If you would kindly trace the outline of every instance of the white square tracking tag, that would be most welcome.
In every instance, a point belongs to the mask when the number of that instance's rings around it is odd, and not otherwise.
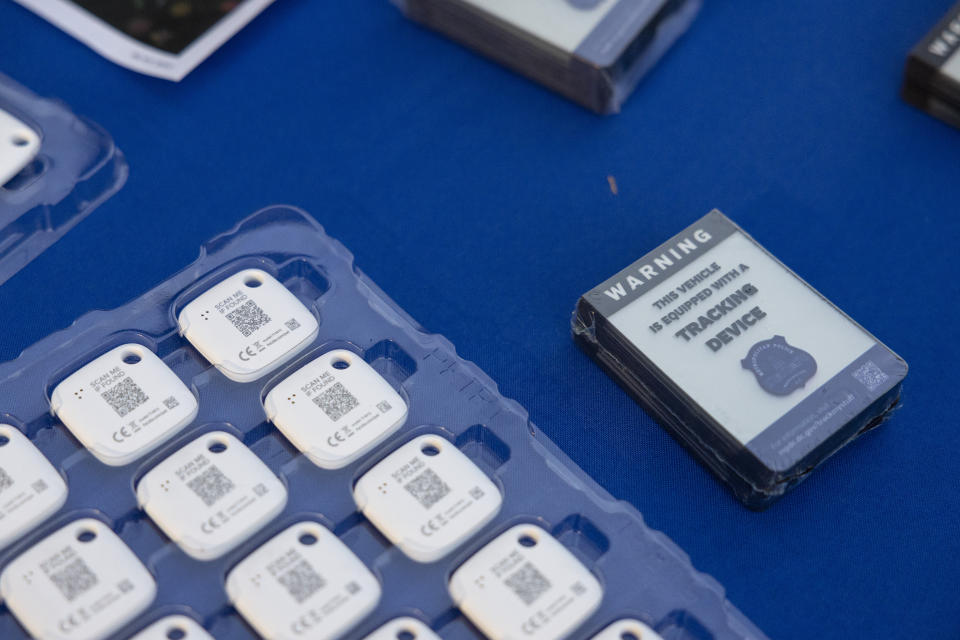
[[[613,623],[592,638],[591,640],[663,640],[661,636],[654,631],[645,624],[637,620],[629,619],[623,619]]]
[[[361,512],[394,544],[409,557],[418,562],[434,562],[447,555],[494,518],[503,503],[500,491],[481,469],[448,440],[436,435],[425,435],[414,439],[397,449],[362,476],[354,486],[354,498]]]
[[[330,640],[340,637],[358,623],[376,607],[381,597],[381,583],[344,543],[325,527],[313,521],[304,521],[291,526],[268,541],[235,566],[227,576],[226,591],[232,604],[260,635],[271,640]]]
[[[11,543],[58,510],[65,502],[68,492],[66,483],[54,467],[22,432],[10,425],[0,424],[0,549]]]
[[[290,359],[316,337],[319,327],[316,317],[288,289],[270,275],[259,269],[247,269],[225,279],[189,303],[180,313],[178,319],[181,334],[209,361],[229,379],[241,383],[254,381],[274,370]]]
[[[320,356],[295,372],[280,383],[267,395],[264,405],[267,416],[287,438],[317,466],[327,469],[342,468],[359,458],[401,427],[407,418],[407,405],[391,385],[357,354],[347,350],[334,350]]]
[[[392,620],[379,628],[365,638],[364,640],[441,640],[439,636],[422,622],[416,619],[408,617],[403,617]]]
[[[41,144],[39,135],[24,123],[6,111],[0,108],[0,187],[2,187],[32,161],[39,151]]]
[[[558,639],[567,637],[599,607],[603,594],[600,582],[559,541],[538,526],[525,524],[513,527],[496,538],[471,557],[453,573],[449,585],[450,596],[463,613],[491,640],[512,640],[521,638]]]
[[[283,483],[258,457],[231,434],[218,431],[205,434],[178,450],[147,473],[136,487],[138,503],[169,538],[191,557],[198,560],[211,560],[226,554],[271,520],[283,510],[287,500],[287,490]]]
[[[47,640],[99,640],[108,636],[132,620],[150,605],[156,594],[156,584],[153,577],[140,560],[107,525],[97,519],[83,518],[72,522],[45,538],[8,564],[0,576],[0,595],[16,618],[32,637]]]
[[[156,354],[140,344],[125,344],[106,353],[79,369],[57,385],[51,396],[51,410],[96,458],[107,465],[120,466],[133,462],[166,441],[190,423],[197,415],[198,403],[192,392]]]
[[[180,615],[170,615],[158,620],[133,636],[130,640],[214,640],[213,636],[208,632],[197,622],[188,616]]]

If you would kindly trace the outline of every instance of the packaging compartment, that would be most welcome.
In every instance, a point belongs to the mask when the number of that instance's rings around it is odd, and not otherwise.
[[[454,608],[446,587],[452,571],[498,534],[519,523],[535,523],[553,534],[593,572],[605,589],[601,607],[573,636],[588,639],[619,618],[637,618],[658,630],[665,639],[761,639],[766,637],[726,600],[720,584],[694,569],[685,553],[661,533],[648,529],[635,508],[608,495],[533,425],[520,405],[499,395],[495,384],[476,366],[459,358],[446,338],[426,332],[353,265],[351,254],[302,211],[277,205],[254,214],[203,247],[199,259],[152,290],[117,309],[87,313],[68,328],[43,339],[0,367],[0,420],[22,430],[66,478],[70,492],[62,510],[0,554],[0,569],[50,531],[85,514],[108,522],[153,572],[160,590],[148,614],[115,636],[123,639],[165,615],[180,613],[196,619],[220,640],[243,640],[257,637],[228,602],[223,583],[228,571],[257,547],[294,522],[311,519],[331,528],[378,577],[384,592],[377,609],[346,637],[360,639],[396,616],[410,616],[425,622],[443,638],[479,640],[479,632]],[[194,561],[173,544],[136,505],[135,484],[160,461],[200,434],[223,429],[243,441],[287,486],[290,500],[281,515],[228,555],[209,562]],[[350,492],[357,479],[400,445],[427,432],[449,440],[482,469],[504,494],[499,514],[466,543],[438,562],[423,565],[407,558],[358,513]],[[125,467],[106,467],[80,446],[49,412],[49,393],[64,377],[110,348],[133,341],[156,353],[194,392],[201,408],[195,421],[152,454]],[[367,455],[341,469],[324,471],[295,449],[266,418],[262,402],[282,379],[320,354],[333,349],[348,349],[364,359],[397,390],[409,407],[407,424]],[[295,358],[262,380],[244,384],[228,380],[177,333],[176,314],[199,294],[228,275],[255,266],[275,277],[315,314],[320,325],[318,338]],[[9,611],[0,607],[0,637],[12,640],[27,637]]]
[[[128,176],[128,167],[123,155],[106,132],[97,125],[72,113],[68,107],[58,101],[39,97],[0,73],[0,108],[21,121],[40,137],[40,150],[32,161],[0,187],[0,285],[64,235],[103,202],[121,188]]]

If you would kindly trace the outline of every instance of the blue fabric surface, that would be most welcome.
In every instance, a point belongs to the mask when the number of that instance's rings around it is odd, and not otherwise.
[[[131,177],[121,192],[0,290],[2,361],[90,309],[115,307],[192,261],[200,243],[262,206],[280,202],[303,206],[356,253],[358,265],[427,328],[447,336],[529,410],[535,423],[613,494],[631,502],[689,553],[695,565],[725,584],[730,599],[773,638],[960,638],[960,499],[960,433],[953,410],[959,349],[950,329],[956,318],[960,133],[900,102],[897,93],[907,50],[946,12],[952,0],[708,2],[692,31],[641,86],[618,117],[599,118],[409,22],[384,0],[331,3],[285,0],[273,6],[179,85],[124,71],[8,0],[0,2],[0,69],[40,94],[58,97],[109,130],[130,159]],[[714,207],[721,208],[776,255],[911,363],[902,408],[889,423],[843,450],[788,497],[763,514],[746,510],[573,345],[568,317],[579,295]]]

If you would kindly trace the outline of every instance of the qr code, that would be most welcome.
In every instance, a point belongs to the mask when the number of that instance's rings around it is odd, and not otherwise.
[[[259,497],[265,495],[268,491],[266,485],[262,483],[258,483],[258,484],[254,486],[252,490],[255,495]]]
[[[46,482],[42,479],[37,479],[31,486],[35,493],[39,494],[47,490],[48,486]]]
[[[867,361],[853,373],[854,378],[864,385],[871,393],[889,380],[889,376],[884,372],[872,361]]]
[[[121,418],[140,407],[149,400],[148,396],[142,390],[130,377],[126,377],[113,386],[100,394]]]
[[[378,403],[377,408],[381,413],[385,413],[391,410],[392,407],[389,402],[385,401],[381,401],[383,402]]]
[[[277,580],[298,603],[302,603],[326,585],[325,581],[306,560],[300,560],[283,574],[277,576]]]
[[[469,490],[469,495],[475,500],[480,500],[485,494],[483,490],[478,486],[476,486]]]
[[[353,595],[360,592],[361,588],[359,584],[355,581],[351,581],[345,585],[345,590],[349,595]]]
[[[127,593],[134,590],[134,585],[129,579],[125,579],[117,584],[117,589],[122,593]]]
[[[337,382],[321,393],[313,398],[313,402],[325,412],[331,420],[337,421],[350,411],[359,405],[357,398],[350,393],[341,383]]]
[[[301,326],[299,322],[295,319],[290,319],[284,323],[288,330],[293,331],[297,329]]]
[[[173,395],[163,400],[163,403],[168,410],[171,410],[179,406],[179,401]]]
[[[410,481],[404,487],[425,509],[429,509],[443,498],[450,493],[451,489],[433,470],[428,468]]]
[[[226,317],[233,325],[244,337],[248,337],[262,327],[269,323],[271,319],[253,300],[249,300],[232,311],[226,314]]]
[[[98,584],[98,578],[90,569],[82,558],[76,558],[61,569],[50,574],[50,578],[67,601],[72,601]]]
[[[1,492],[10,487],[13,486],[14,482],[13,478],[0,466],[0,492]]]
[[[212,465],[198,475],[187,482],[187,486],[203,501],[206,506],[211,506],[224,496],[234,489],[235,486],[233,482],[221,472],[217,466]]]
[[[504,582],[525,604],[529,606],[534,602],[543,594],[550,589],[551,584],[543,574],[535,567],[531,563],[527,562],[519,569],[506,578]]]

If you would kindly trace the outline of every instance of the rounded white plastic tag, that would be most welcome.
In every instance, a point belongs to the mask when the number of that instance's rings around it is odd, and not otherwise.
[[[58,510],[65,502],[68,492],[67,486],[60,474],[20,430],[10,425],[0,424],[0,549],[11,543]]]
[[[592,640],[663,640],[661,636],[654,631],[645,624],[637,620],[629,619],[624,619],[613,623],[592,638]]]
[[[181,312],[178,319],[181,334],[209,361],[228,378],[237,382],[251,382],[269,373],[290,359],[316,337],[319,326],[315,317],[288,289],[266,272],[258,269],[247,269],[225,279],[189,303]]]
[[[172,541],[190,556],[199,560],[212,560],[230,551],[280,513],[287,502],[287,488],[258,457],[231,434],[218,431],[205,434],[183,447],[148,472],[137,485],[137,502]]]
[[[509,529],[476,553],[455,571],[448,583],[451,597],[463,613],[491,640],[515,640],[529,638],[559,640],[574,632],[600,605],[603,593],[599,581],[559,541],[538,526],[525,524]]]
[[[133,636],[130,640],[214,640],[213,636],[208,633],[202,626],[190,617],[182,615],[171,615],[160,619]]]
[[[326,469],[342,468],[359,458],[402,426],[407,417],[407,405],[399,394],[368,364],[358,355],[348,350],[334,350],[318,357],[279,383],[266,397],[264,407],[268,417],[288,439],[316,465]]]
[[[392,620],[379,628],[363,640],[441,640],[439,636],[422,622],[416,619],[408,617],[403,617]]]
[[[40,138],[36,132],[11,114],[0,108],[0,189],[34,159],[40,148]]]
[[[287,528],[260,547],[239,563],[227,576],[226,591],[233,605],[261,636],[270,640],[330,640],[340,637],[358,623],[376,607],[381,595],[380,582],[351,550],[330,531],[316,522],[304,521]]]
[[[190,423],[197,416],[198,404],[193,394],[179,378],[156,354],[139,344],[126,344],[111,350],[73,373],[55,388],[51,396],[51,410],[96,458],[107,465],[120,466],[133,462],[166,441]]]
[[[101,640],[119,629],[145,610],[155,598],[156,584],[151,574],[136,556],[108,526],[96,519],[86,518],[77,520],[58,530],[13,560],[0,575],[0,594],[11,611],[32,637],[47,640]]]
[[[496,485],[473,462],[448,440],[436,435],[425,435],[414,439],[397,449],[362,476],[354,487],[354,498],[361,512],[394,544],[409,557],[418,562],[433,562],[447,555],[494,518],[502,505],[502,496]]]

